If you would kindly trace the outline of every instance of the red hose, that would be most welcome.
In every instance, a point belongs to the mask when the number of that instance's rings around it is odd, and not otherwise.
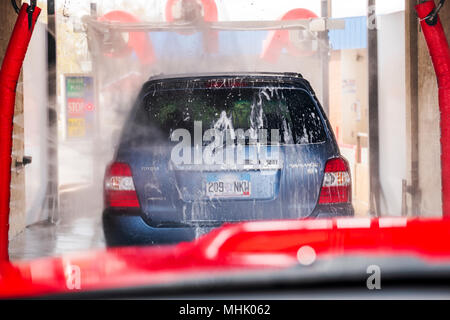
[[[23,4],[20,11],[12,34],[6,52],[0,72],[0,261],[9,261],[8,250],[9,214],[11,170],[11,160],[13,121],[15,102],[16,88],[22,65],[34,27],[41,10],[36,7],[32,15],[32,27],[29,31],[28,20],[28,4]]]
[[[428,1],[416,6],[416,10],[421,21],[421,25],[425,39],[427,43],[436,74],[438,83],[439,91],[440,124],[441,132],[441,159],[442,199],[443,213],[444,217],[450,217],[450,54],[449,47],[443,27],[439,18],[436,25],[432,26],[428,25],[425,19],[435,7],[434,1]]]

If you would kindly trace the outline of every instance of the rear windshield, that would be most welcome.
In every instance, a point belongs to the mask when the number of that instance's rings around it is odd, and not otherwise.
[[[234,132],[243,133],[248,140],[253,136],[264,137],[268,144],[311,144],[324,142],[326,138],[324,127],[318,109],[309,93],[302,89],[294,88],[274,88],[266,87],[262,88],[246,87],[218,88],[209,88],[157,89],[148,94],[144,99],[144,105],[140,107],[135,117],[131,134],[136,136],[145,137],[148,143],[169,141],[173,132],[178,129],[185,129],[193,136],[195,130],[201,130],[202,136],[210,129],[229,132],[235,137]]]

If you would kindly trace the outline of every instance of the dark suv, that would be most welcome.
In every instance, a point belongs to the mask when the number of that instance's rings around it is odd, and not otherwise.
[[[105,208],[103,214],[103,224],[107,245],[163,244],[191,240],[213,228],[228,222],[314,218],[323,218],[354,215],[351,199],[351,181],[348,163],[341,155],[330,125],[310,84],[298,74],[259,73],[211,74],[156,77],[145,83],[124,127],[114,160],[106,169],[104,185]]]

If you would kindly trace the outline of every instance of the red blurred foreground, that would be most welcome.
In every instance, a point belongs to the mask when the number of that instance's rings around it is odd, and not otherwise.
[[[0,264],[0,297],[27,297],[60,293],[73,292],[78,282],[81,291],[146,286],[214,276],[241,271],[279,269],[300,265],[302,259],[298,257],[299,249],[309,246],[303,252],[315,251],[315,258],[319,259],[354,254],[361,254],[369,257],[406,255],[422,258],[431,263],[450,262],[450,219],[438,220],[408,220],[404,218],[382,218],[375,220],[364,218],[350,219],[319,220],[251,222],[233,225],[228,225],[216,230],[194,242],[164,247],[136,247],[101,250],[25,262],[7,263]],[[80,276],[74,285],[74,272]]]

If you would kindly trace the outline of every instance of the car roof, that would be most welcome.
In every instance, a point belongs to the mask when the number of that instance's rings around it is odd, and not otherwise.
[[[149,78],[148,82],[152,81],[165,80],[177,80],[197,78],[216,78],[243,77],[266,77],[270,78],[272,77],[290,79],[304,79],[302,74],[293,72],[209,72],[205,73],[195,73],[173,74],[161,74],[153,76]]]

